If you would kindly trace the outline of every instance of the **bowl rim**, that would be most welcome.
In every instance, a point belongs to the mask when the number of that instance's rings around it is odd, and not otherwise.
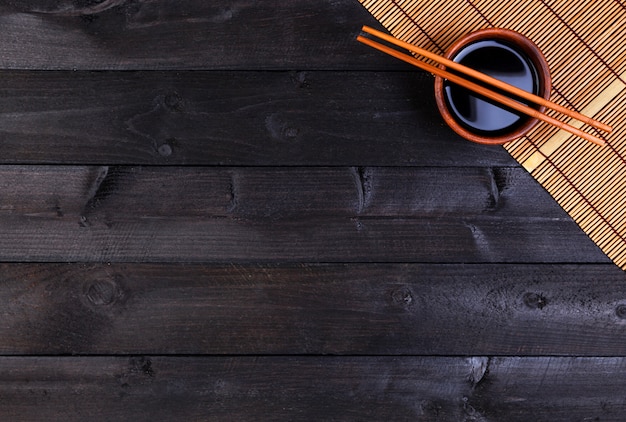
[[[486,28],[469,33],[459,38],[445,53],[445,57],[452,60],[459,51],[470,43],[487,39],[497,39],[505,41],[519,49],[531,61],[537,72],[539,81],[539,96],[549,100],[551,92],[551,79],[549,66],[545,57],[537,45],[528,38],[520,33],[509,29],[497,28]],[[436,103],[440,113],[447,124],[458,134],[464,138],[477,143],[495,145],[507,143],[521,137],[530,131],[538,122],[537,118],[529,117],[526,122],[511,132],[507,132],[494,136],[488,136],[471,131],[460,124],[450,111],[445,98],[443,78],[436,76],[434,81]],[[546,106],[540,106],[536,109],[541,112],[545,112]],[[445,66],[440,64],[440,68],[445,69]]]

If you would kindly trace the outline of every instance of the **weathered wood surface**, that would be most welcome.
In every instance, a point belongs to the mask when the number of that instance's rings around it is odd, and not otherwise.
[[[624,420],[625,277],[504,150],[463,142],[446,127],[435,109],[431,78],[354,41],[362,24],[377,26],[375,20],[354,0],[238,1],[163,0],[27,1],[0,4],[0,69],[0,332],[0,420],[369,420],[520,421]]]
[[[453,134],[438,114],[433,96],[433,78],[419,72],[393,72],[391,79],[378,72],[327,72],[311,71],[269,72],[37,72],[4,72],[0,81],[0,120],[2,147],[1,163],[49,163],[195,165],[338,165],[518,166],[503,149],[473,145]]]
[[[329,217],[357,217],[465,218],[475,216],[492,216],[496,218],[544,219],[552,220],[567,219],[566,215],[523,169],[503,167],[290,167],[191,167],[25,165],[2,165],[0,169],[0,217],[77,218],[108,214],[110,218],[169,217],[228,218],[248,220],[273,221]]]
[[[231,0],[198,1],[190,0],[106,0],[102,1],[44,0],[30,0],[18,2],[6,2],[0,6],[0,26],[3,30],[0,48],[2,67],[14,69],[96,69],[130,70],[234,69],[343,69],[355,67],[362,69],[394,68],[395,63],[353,41],[363,24],[380,27],[367,11],[351,0],[316,1],[310,0],[275,1]]]
[[[489,262],[609,262],[547,195],[536,191],[536,185],[521,169],[357,168],[189,168],[65,167],[5,166],[0,169],[0,185],[7,186],[4,200],[0,199],[0,232],[0,260],[17,262],[80,261],[148,262]],[[516,190],[519,196],[509,204],[507,200]]]
[[[213,420],[385,420],[464,421],[531,421],[546,422],[572,420],[571,415],[582,421],[621,421],[626,410],[623,392],[626,387],[626,360],[622,358],[580,358],[550,357],[528,358],[445,357],[183,357],[136,356],[132,357],[72,357],[4,358],[0,371],[0,417],[4,420],[63,421],[106,420],[206,420],[206,414]]]
[[[70,354],[196,354],[263,355],[344,354],[357,355],[524,355],[623,356],[626,352],[626,299],[625,274],[613,265],[449,265],[334,264],[262,265],[66,264],[0,264],[0,301],[4,304],[0,323],[1,355]]]

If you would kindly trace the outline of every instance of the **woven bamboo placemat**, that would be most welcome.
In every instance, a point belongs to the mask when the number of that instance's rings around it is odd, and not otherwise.
[[[456,39],[465,34],[486,27],[508,28],[524,34],[541,48],[550,66],[553,85],[551,100],[613,126],[613,132],[607,135],[589,128],[582,128],[604,139],[608,146],[598,147],[547,124],[540,124],[527,135],[503,147],[545,188],[588,235],[617,265],[626,270],[626,2],[622,0],[601,0],[586,2],[573,2],[565,0],[528,0],[522,1],[480,0],[359,0],[395,37],[442,55]],[[567,123],[577,127],[584,126],[573,119]]]

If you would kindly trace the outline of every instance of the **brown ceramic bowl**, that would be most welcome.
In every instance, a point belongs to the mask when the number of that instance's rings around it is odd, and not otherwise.
[[[545,58],[537,46],[526,37],[514,31],[503,29],[484,29],[469,34],[456,41],[446,53],[446,57],[540,96],[549,99],[551,88],[551,81],[549,67]],[[539,120],[495,104],[488,100],[450,83],[439,77],[435,77],[435,95],[438,108],[446,123],[458,134],[471,141],[484,144],[502,144],[524,136]],[[530,105],[543,112],[546,107]]]

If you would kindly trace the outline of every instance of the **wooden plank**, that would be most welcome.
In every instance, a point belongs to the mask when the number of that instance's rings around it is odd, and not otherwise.
[[[3,153],[0,158],[1,163],[82,163],[184,165],[384,165],[487,166],[517,165],[502,148],[476,145],[459,138],[443,122],[435,105],[431,78],[420,72],[397,72],[383,74],[372,72],[199,72],[4,72],[0,82],[0,122]]]
[[[0,394],[2,401],[0,416],[6,420],[48,420],[51,414],[60,420],[113,420],[154,421],[177,420],[308,420],[403,419],[418,416],[448,415],[455,416],[461,414],[458,401],[471,389],[467,379],[472,367],[472,359],[441,359],[441,365],[435,366],[432,361],[413,358],[326,358],[262,357],[237,358],[223,357],[208,358],[202,357],[174,358],[149,357],[52,358],[0,358]]]
[[[186,357],[139,356],[135,357],[48,357],[0,358],[0,416],[5,420],[43,421],[52,419],[70,421],[97,420],[236,420],[240,421],[266,419],[277,420],[459,420],[556,421],[587,420],[620,421],[626,408],[622,392],[626,386],[624,374],[626,363],[625,358],[567,358],[403,357]]]
[[[409,167],[166,167],[3,165],[0,169],[0,217],[44,217],[79,219],[110,218],[114,219],[179,217],[228,218],[265,221],[328,217],[400,217],[423,218],[492,216],[499,217],[563,219],[565,214],[522,168]]]
[[[54,217],[5,217],[0,222],[0,261],[23,262],[228,262],[442,262],[456,263],[556,262],[585,263],[609,261],[569,219],[542,219],[481,217],[453,218],[437,217],[424,219],[347,217],[309,218],[303,220],[257,221],[230,219],[166,218],[134,216],[129,219],[104,214],[101,218],[86,217],[76,220]]]
[[[524,355],[625,356],[626,346],[623,340],[626,314],[626,274],[614,265],[517,265],[313,264],[274,265],[108,264],[1,264],[0,269],[0,301],[4,304],[0,316],[0,355],[77,354],[213,354],[264,355],[335,354],[368,355]]]
[[[486,375],[477,385],[467,403],[467,407],[477,418],[481,416],[490,420],[525,421],[621,421],[626,413],[626,402],[622,394],[625,384],[626,359],[601,357],[595,358],[495,358],[490,361]]]
[[[532,185],[524,187],[522,170],[462,169],[451,171],[435,168],[382,169],[378,168],[293,168],[219,169],[166,167],[158,168],[31,166],[5,166],[0,173],[0,182],[7,187],[4,200],[0,200],[0,260],[20,262],[78,261],[167,262],[375,262],[607,262],[606,258],[547,197],[542,191],[533,192]],[[407,183],[405,189],[395,190],[395,186]]]
[[[125,70],[148,69],[275,69],[314,68],[348,69],[355,68],[393,68],[395,62],[355,42],[355,38],[363,24],[380,26],[358,3],[351,0],[295,0],[288,2],[266,1],[262,2],[218,0],[212,1],[170,0],[133,1],[113,0],[90,2],[33,0],[3,4],[0,10],[0,26],[3,30],[0,48],[3,69],[108,69]]]

